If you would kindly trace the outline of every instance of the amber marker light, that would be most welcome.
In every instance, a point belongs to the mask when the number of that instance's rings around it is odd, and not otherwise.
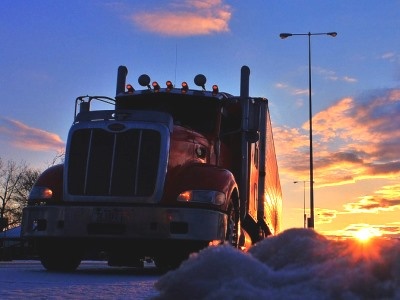
[[[177,200],[183,202],[189,202],[192,198],[192,193],[190,191],[187,191],[180,193]]]
[[[212,88],[212,94],[215,95],[219,92],[219,90],[218,85],[213,85]]]
[[[133,93],[135,90],[131,84],[127,84],[126,86],[128,94],[129,93]]]
[[[173,85],[171,81],[168,80],[166,83],[167,89],[169,90],[173,89]]]
[[[189,88],[187,82],[182,82],[182,86],[181,90],[184,94],[185,93],[187,92]]]
[[[159,86],[158,82],[154,81],[152,84],[154,91],[157,92],[160,90],[160,86]]]

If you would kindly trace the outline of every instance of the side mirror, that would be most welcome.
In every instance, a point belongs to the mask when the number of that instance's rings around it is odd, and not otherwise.
[[[259,137],[259,132],[257,131],[248,131],[245,133],[245,137],[247,141],[251,143],[255,143],[259,141],[260,135]]]
[[[241,98],[243,111],[242,130],[245,131],[246,140],[251,143],[255,143],[260,139],[259,135],[260,125],[260,117],[261,111],[260,100],[257,98],[247,98],[242,100]]]

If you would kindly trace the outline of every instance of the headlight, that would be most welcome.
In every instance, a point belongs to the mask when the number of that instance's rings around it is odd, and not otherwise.
[[[29,195],[29,200],[39,200],[52,199],[53,193],[53,192],[50,188],[46,187],[38,186],[34,186],[31,191]]]
[[[216,205],[220,205],[224,204],[226,199],[225,194],[217,191],[203,190],[189,190],[183,192],[179,194],[177,200],[183,202],[191,202],[208,203]]]

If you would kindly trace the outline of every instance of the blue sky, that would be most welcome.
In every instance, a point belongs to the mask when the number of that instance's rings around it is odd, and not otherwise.
[[[33,166],[43,168],[48,165],[64,146],[73,117],[75,97],[82,95],[115,96],[116,75],[119,64],[129,68],[128,81],[137,87],[137,77],[143,73],[160,82],[172,80],[176,85],[185,80],[192,84],[195,74],[202,73],[207,77],[206,89],[217,83],[222,91],[239,94],[240,66],[250,66],[250,95],[268,98],[270,107],[284,199],[283,228],[303,227],[303,203],[308,207],[308,182],[308,36],[293,36],[283,40],[278,37],[281,32],[299,33],[338,32],[337,37],[315,36],[311,37],[315,200],[316,216],[315,229],[324,234],[338,234],[349,235],[363,226],[382,234],[400,234],[398,214],[400,202],[400,160],[398,152],[400,140],[400,0],[379,1],[365,0],[343,1],[312,0],[250,1],[118,1],[104,1],[2,0],[0,4],[1,29],[0,68],[0,157],[4,160],[24,161]]]

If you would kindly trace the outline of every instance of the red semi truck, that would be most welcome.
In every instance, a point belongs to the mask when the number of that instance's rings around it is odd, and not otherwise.
[[[144,73],[137,80],[142,87],[139,91],[126,82],[128,71],[125,66],[119,66],[115,98],[99,96],[84,96],[76,98],[74,120],[70,129],[66,146],[64,163],[50,167],[41,174],[31,191],[27,207],[23,209],[22,236],[34,246],[44,267],[49,270],[64,271],[75,270],[83,259],[105,256],[111,266],[143,266],[144,259],[152,259],[158,268],[174,269],[192,253],[209,246],[226,243],[245,251],[253,244],[270,235],[278,234],[280,228],[282,196],[267,98],[249,97],[249,84],[250,70],[246,65],[241,68],[240,97],[219,91],[217,84],[208,92],[205,87],[206,77],[200,74],[195,77],[196,89],[190,89],[185,81],[178,89],[169,80],[163,88],[155,81],[150,85],[150,77]],[[111,105],[111,110],[93,110],[94,102]]]

